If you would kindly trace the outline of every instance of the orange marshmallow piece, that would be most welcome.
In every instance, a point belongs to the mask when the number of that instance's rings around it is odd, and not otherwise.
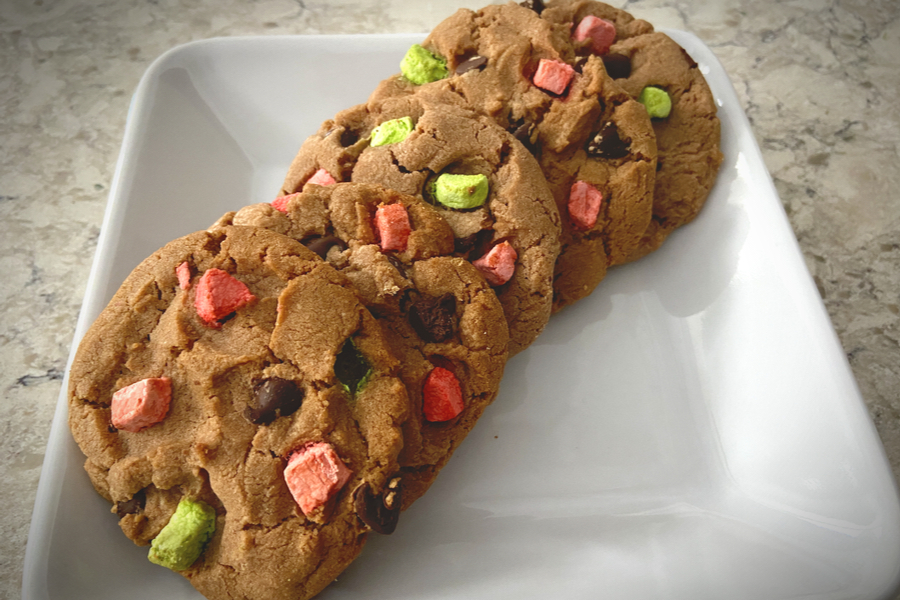
[[[336,181],[326,169],[320,168],[307,180],[306,184],[315,184],[325,186],[335,184]]]
[[[567,207],[569,215],[574,224],[579,228],[585,230],[592,228],[596,223],[603,198],[602,194],[596,187],[586,182],[578,180],[571,187]]]
[[[195,299],[195,308],[199,316],[209,325],[218,326],[218,321],[255,299],[254,295],[250,292],[246,285],[226,272],[215,268],[206,271],[200,279],[197,285]]]
[[[488,283],[494,286],[498,286],[507,282],[512,276],[515,270],[515,265],[517,257],[517,251],[507,242],[505,241],[496,245],[486,254],[472,263],[479,271]]]
[[[425,419],[431,422],[441,422],[449,420],[459,415],[465,408],[459,381],[451,371],[442,367],[435,367],[429,374],[425,382],[423,392],[423,410]]]
[[[331,445],[325,442],[315,442],[304,446],[292,454],[284,471],[285,481],[293,497],[304,514],[308,516],[313,510],[323,505],[343,487],[351,476],[351,472],[341,460]]]
[[[284,196],[281,196],[273,200],[271,204],[274,208],[283,213],[287,214],[288,210],[287,206],[292,199],[300,195],[299,193],[295,193]]]
[[[118,429],[134,433],[138,432],[162,421],[168,412],[171,401],[172,390],[171,379],[166,377],[144,379],[114,392],[111,403],[111,423]]]
[[[575,71],[573,67],[561,61],[545,59],[541,59],[536,72],[533,78],[534,85],[552,93],[558,95],[562,95],[565,91],[572,79]]]
[[[396,203],[387,205],[382,204],[376,209],[375,226],[379,236],[381,249],[385,251],[392,250],[403,252],[406,248],[411,229],[408,213],[402,204]]]
[[[606,54],[615,40],[616,36],[615,24],[592,15],[588,15],[581,20],[573,33],[574,39],[578,41],[590,40],[592,53],[599,55]]]
[[[185,291],[189,289],[191,284],[191,276],[190,267],[187,261],[185,261],[176,268],[176,275],[181,289]]]

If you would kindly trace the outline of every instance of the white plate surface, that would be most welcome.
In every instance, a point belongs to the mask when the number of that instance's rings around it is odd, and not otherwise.
[[[509,363],[500,395],[429,493],[405,514],[395,535],[372,538],[360,558],[320,597],[324,600],[549,599],[887,599],[900,581],[900,503],[884,453],[726,73],[707,47],[690,33],[669,32],[702,66],[719,104],[725,161],[706,207],[696,221],[676,232],[660,251],[634,264],[615,269],[592,296],[557,315],[536,343]],[[152,64],[135,94],[99,244],[75,338],[77,342],[131,269],[165,242],[209,225],[224,212],[252,202],[270,201],[300,143],[327,117],[364,99],[377,82],[395,72],[403,52],[422,35],[235,38],[209,40],[176,48]],[[64,393],[53,423],[31,527],[23,583],[23,600],[200,599],[182,577],[156,566],[120,532],[106,502],[94,492],[82,467],[83,458],[67,430]]]

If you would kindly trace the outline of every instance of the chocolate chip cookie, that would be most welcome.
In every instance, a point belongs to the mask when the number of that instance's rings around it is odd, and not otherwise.
[[[218,223],[266,227],[297,239],[324,257],[354,283],[364,303],[383,326],[388,345],[400,361],[399,375],[410,395],[411,416],[404,427],[404,446],[399,460],[404,509],[423,494],[497,393],[506,360],[508,337],[504,312],[494,292],[471,263],[454,256],[454,233],[436,209],[422,200],[371,184],[339,183],[327,186],[314,185],[270,204],[251,205],[221,218]]]
[[[417,95],[400,95],[343,110],[304,142],[290,168],[280,193],[286,196],[311,186],[310,178],[324,170],[336,181],[374,184],[428,201],[452,228],[456,255],[470,260],[494,287],[509,325],[509,351],[511,356],[527,347],[544,328],[551,312],[553,268],[559,251],[559,214],[552,196],[533,156],[508,132],[464,106],[434,103]]]
[[[368,102],[376,105],[393,96],[415,93],[432,101],[468,105],[518,137],[538,160],[555,199],[562,222],[561,252],[554,270],[554,311],[589,294],[605,275],[609,266],[623,262],[634,252],[650,222],[656,163],[655,135],[645,110],[608,76],[602,59],[578,56],[570,40],[570,26],[541,19],[535,10],[510,3],[474,11],[462,9],[436,26],[420,46],[414,46],[401,66],[402,73],[381,83]],[[425,58],[410,65],[408,58],[426,52],[446,65],[446,75],[439,79],[417,76],[416,68]],[[647,30],[649,25],[632,19],[627,26],[636,32]]]
[[[542,19],[557,25],[572,24],[574,32],[587,20],[594,18],[611,22],[615,29],[615,38],[606,51],[597,51],[590,36],[579,40],[573,33],[568,42],[579,57],[600,55],[616,83],[634,98],[642,102],[651,116],[658,150],[658,159],[653,204],[653,218],[638,247],[627,259],[634,260],[658,248],[673,230],[691,221],[699,213],[715,180],[722,158],[720,150],[720,124],[713,96],[696,62],[675,42],[663,33],[653,31],[649,24],[639,27],[619,10],[594,0],[550,0],[541,14]]]
[[[82,340],[70,371],[69,422],[73,436],[87,457],[85,467],[97,491],[112,503],[123,531],[139,545],[151,543],[150,560],[181,572],[207,598],[295,599],[312,597],[336,577],[360,551],[369,531],[391,531],[401,508],[397,458],[402,446],[401,428],[408,414],[408,396],[397,374],[399,366],[374,318],[364,307],[348,279],[296,241],[263,228],[221,227],[174,240],[143,262],[129,276]]]

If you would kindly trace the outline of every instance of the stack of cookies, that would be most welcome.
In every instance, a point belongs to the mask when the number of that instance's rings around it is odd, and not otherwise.
[[[497,393],[507,358],[528,348],[554,313],[590,294],[611,267],[638,259],[658,248],[672,231],[696,217],[715,179],[721,159],[715,102],[696,64],[673,40],[625,12],[592,0],[529,1],[456,12],[404,56],[400,74],[386,78],[363,104],[339,112],[303,143],[274,199],[221,216],[209,229],[170,242],[135,268],[82,341],[70,371],[69,422],[75,439],[87,457],[85,467],[97,491],[111,503],[126,536],[149,548],[149,560],[182,573],[207,598],[300,599],[319,593],[358,555],[369,532],[392,533],[403,509],[422,496]]]

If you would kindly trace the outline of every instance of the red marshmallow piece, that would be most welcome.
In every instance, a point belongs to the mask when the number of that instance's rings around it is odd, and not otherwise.
[[[287,214],[288,210],[287,206],[292,199],[300,195],[300,193],[296,193],[283,196],[281,196],[275,199],[271,202],[271,206],[283,213]]]
[[[285,481],[293,497],[304,514],[308,516],[315,509],[323,505],[343,487],[351,476],[351,472],[341,460],[331,445],[325,442],[315,442],[304,446],[292,454],[284,471]]]
[[[218,321],[257,298],[249,290],[245,284],[224,271],[213,268],[206,271],[200,279],[197,285],[194,305],[198,314],[207,324],[215,327],[219,326]]]
[[[517,252],[509,243],[504,241],[494,247],[486,254],[472,263],[479,271],[488,283],[494,286],[498,286],[507,282],[512,276],[515,270],[515,265],[517,257]]]
[[[565,91],[572,79],[575,71],[573,67],[561,61],[545,59],[540,59],[537,70],[533,78],[534,85],[552,93],[558,95],[562,95]]]
[[[602,193],[594,186],[584,181],[579,180],[572,184],[567,204],[568,213],[574,224],[579,228],[585,230],[592,228],[596,223],[603,198]]]
[[[459,415],[465,408],[459,381],[451,371],[441,367],[435,367],[429,374],[425,382],[423,392],[423,411],[426,420],[430,422],[441,422],[449,420]]]
[[[176,275],[181,289],[186,291],[190,288],[191,282],[191,276],[190,267],[187,261],[185,261],[176,268]]]
[[[162,421],[165,417],[169,409],[172,392],[171,379],[167,377],[145,379],[120,389],[113,394],[111,404],[111,422],[117,429],[135,433]]]
[[[316,184],[324,186],[335,184],[336,180],[324,168],[320,168],[307,180],[306,184]]]
[[[592,15],[588,15],[580,22],[573,33],[574,39],[578,41],[590,40],[592,53],[599,55],[606,54],[615,40],[616,36],[615,24]]]
[[[411,229],[408,213],[402,204],[396,203],[387,205],[379,205],[376,211],[374,222],[379,238],[382,251],[393,250],[403,252],[406,248]]]

